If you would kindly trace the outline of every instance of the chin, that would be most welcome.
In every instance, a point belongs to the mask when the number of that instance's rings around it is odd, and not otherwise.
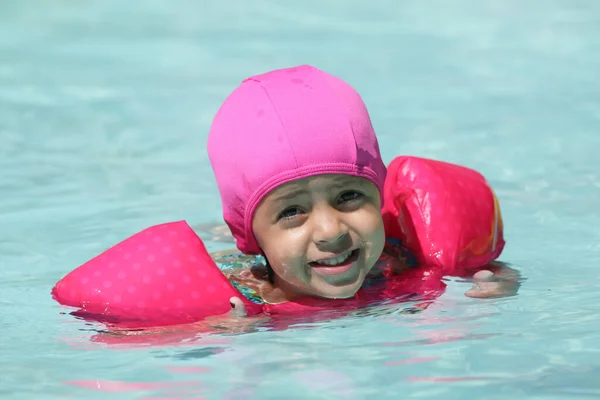
[[[324,281],[326,280],[317,281],[313,287],[313,294],[319,297],[330,299],[345,299],[353,297],[360,289],[365,279],[366,273],[360,270],[357,274],[353,274],[354,276],[346,278],[342,284],[342,282],[338,285]]]
[[[362,282],[357,282],[357,283],[341,288],[333,288],[329,290],[325,290],[318,295],[323,298],[332,299],[345,299],[353,297],[357,293],[361,286]]]

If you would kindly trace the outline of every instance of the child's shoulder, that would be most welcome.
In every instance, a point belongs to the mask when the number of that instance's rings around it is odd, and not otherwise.
[[[408,269],[417,267],[417,261],[413,254],[404,246],[400,240],[391,238],[387,238],[384,247],[383,251],[376,263],[367,275],[363,286],[368,287],[385,281],[393,276],[400,274]]]
[[[264,257],[259,255],[247,255],[235,250],[223,251],[211,254],[213,260],[217,266],[230,282],[244,297],[253,302],[262,305],[264,301],[259,293],[259,288],[267,284],[265,278],[267,274],[266,261]]]
[[[386,238],[384,249],[380,258],[380,260],[385,259],[393,259],[398,261],[407,267],[418,267],[418,262],[416,258],[412,252],[403,244],[401,240],[393,238]]]

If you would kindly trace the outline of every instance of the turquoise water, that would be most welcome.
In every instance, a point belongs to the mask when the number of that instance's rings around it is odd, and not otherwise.
[[[291,398],[554,399],[600,398],[600,290],[600,156],[600,3],[594,0],[413,1],[310,0],[299,2],[225,0],[221,2],[167,1],[128,2],[105,0],[80,2],[19,0],[0,3],[0,332],[0,398],[5,399],[193,399]],[[266,327],[257,332],[201,338],[174,338],[163,345],[110,346],[94,342],[97,328],[66,314],[48,295],[53,284],[73,268],[118,241],[150,225],[183,218],[196,226],[220,222],[220,205],[205,150],[208,126],[220,102],[245,76],[305,62],[345,78],[361,92],[370,109],[386,161],[401,153],[453,161],[481,170],[496,189],[504,211],[507,245],[501,259],[514,265],[527,279],[517,297],[495,300],[467,299],[463,294],[471,285],[451,280],[448,291],[421,315],[379,312],[276,331]],[[210,251],[227,246],[205,236]]]

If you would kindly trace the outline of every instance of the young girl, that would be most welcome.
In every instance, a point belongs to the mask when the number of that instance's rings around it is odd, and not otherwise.
[[[231,252],[216,253],[214,259],[233,284],[250,300],[266,305],[281,304],[302,299],[350,299],[373,282],[409,271],[415,264],[409,252],[393,239],[386,240],[381,212],[383,187],[386,171],[368,112],[359,94],[342,80],[309,65],[273,71],[246,79],[226,100],[215,117],[208,140],[208,152],[222,200],[224,218],[242,254]],[[472,278],[476,284],[466,295],[473,297],[494,297],[514,294],[518,287],[516,272],[498,263],[476,273]],[[231,298],[235,314],[244,315],[243,304],[238,298]]]
[[[386,238],[386,231],[394,232],[395,225],[384,226],[382,207],[386,170],[366,107],[357,92],[340,79],[310,66],[302,66],[270,72],[246,79],[226,100],[215,117],[209,136],[208,151],[222,200],[224,218],[237,245],[238,251],[212,255],[221,270],[216,269],[202,242],[185,221],[154,226],[136,234],[80,266],[58,282],[51,293],[60,304],[79,308],[76,315],[105,322],[111,332],[134,336],[154,333],[211,331],[219,326],[229,329],[243,329],[257,318],[233,319],[229,316],[295,313],[293,317],[320,318],[319,310],[354,311],[370,304],[431,300],[443,292],[443,269],[430,265],[417,266],[415,260],[396,238]],[[472,297],[495,297],[515,294],[519,286],[517,273],[498,262],[470,272],[475,285],[466,295]],[[465,247],[473,255],[481,254],[479,240],[472,239]],[[435,215],[437,210],[422,209],[421,213]],[[275,318],[285,327],[289,318]],[[490,241],[496,243],[496,232],[494,228]]]

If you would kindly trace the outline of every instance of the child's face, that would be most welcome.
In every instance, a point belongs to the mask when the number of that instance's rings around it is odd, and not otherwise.
[[[286,288],[301,294],[330,298],[345,298],[353,296],[359,289],[366,275],[381,255],[384,246],[385,236],[380,209],[380,198],[377,186],[367,179],[344,175],[330,175],[315,176],[287,183],[270,192],[261,202],[254,213],[253,231],[257,241],[278,278],[278,282],[285,284]]]

